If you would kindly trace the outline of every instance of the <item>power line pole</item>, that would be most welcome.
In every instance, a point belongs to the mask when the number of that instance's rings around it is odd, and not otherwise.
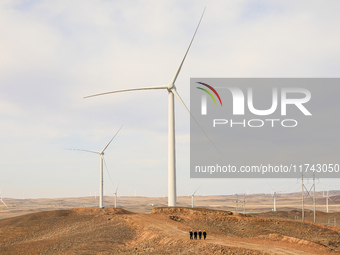
[[[245,195],[244,197],[243,204],[243,208],[244,214],[246,214],[245,205]]]
[[[328,201],[329,199],[329,191],[327,191],[326,203],[327,207],[327,214],[329,211]]]
[[[313,202],[314,218],[314,224],[316,221],[316,210],[315,195],[315,172],[313,172]]]
[[[304,191],[303,176],[303,171],[302,173],[302,220],[304,223]]]
[[[238,199],[238,195],[236,193],[236,211],[238,214],[238,204],[239,200]]]

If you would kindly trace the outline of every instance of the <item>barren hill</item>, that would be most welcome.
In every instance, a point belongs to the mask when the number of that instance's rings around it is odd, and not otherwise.
[[[199,208],[192,208],[178,207],[172,208],[154,208],[151,214],[131,212],[123,209],[105,208],[80,208],[68,210],[60,210],[34,213],[0,220],[0,254],[158,254],[332,254],[339,249],[340,241],[339,234],[340,228],[309,223],[305,223],[289,220],[269,219],[223,211]],[[206,230],[208,234],[207,240],[189,240],[189,232],[191,230]]]

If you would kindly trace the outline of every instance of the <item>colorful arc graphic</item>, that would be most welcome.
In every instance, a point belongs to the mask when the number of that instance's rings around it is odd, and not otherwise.
[[[218,98],[221,105],[222,107],[222,102],[220,97],[216,90],[211,86],[207,84],[200,82],[196,82],[207,87],[214,92],[214,93]],[[208,90],[198,87],[197,88],[202,90],[206,92],[206,93],[210,95],[213,100],[215,104],[216,105],[217,105],[216,101],[214,97]]]
[[[217,105],[216,101],[212,94],[207,90],[203,88],[197,87],[197,88],[202,90],[206,92],[206,93],[210,95],[213,100],[215,104],[216,105]]]

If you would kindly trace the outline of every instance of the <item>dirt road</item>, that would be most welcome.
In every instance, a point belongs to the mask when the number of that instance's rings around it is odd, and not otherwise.
[[[304,255],[313,254],[335,254],[331,251],[329,249],[316,244],[310,243],[307,245],[268,240],[262,240],[251,238],[247,238],[231,237],[209,233],[207,240],[189,240],[189,233],[191,226],[168,219],[164,215],[144,214],[136,214],[130,216],[131,220],[137,225],[143,229],[143,238],[141,240],[145,241],[145,239],[154,237],[155,235],[167,237],[166,239],[169,241],[174,239],[184,241],[182,242],[190,244],[200,242],[228,247],[240,248],[260,252],[260,254],[266,253],[271,254],[280,254],[284,255],[289,254],[293,255],[294,254]]]

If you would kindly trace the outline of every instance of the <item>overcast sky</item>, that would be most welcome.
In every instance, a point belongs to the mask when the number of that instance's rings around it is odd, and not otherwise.
[[[84,99],[87,95],[120,89],[148,86],[164,85],[170,82],[187,48],[204,7],[207,9],[198,32],[176,83],[177,90],[188,106],[190,101],[189,90],[190,77],[339,77],[340,64],[339,1],[292,0],[262,1],[155,1],[61,0],[57,1],[31,0],[0,0],[0,187],[4,186],[2,197],[23,198],[85,196],[99,192],[99,155],[67,149],[102,150],[123,123],[123,128],[108,148],[105,155],[108,171],[104,170],[104,186],[105,194],[113,193],[119,182],[119,195],[167,196],[167,123],[168,115],[166,91],[141,91]],[[189,116],[182,106],[176,103],[177,195],[190,195],[202,183],[198,195],[270,192],[271,187],[288,192],[301,190],[297,180],[249,180],[241,179],[197,180],[189,178]],[[339,189],[338,180],[320,179],[316,189]]]

